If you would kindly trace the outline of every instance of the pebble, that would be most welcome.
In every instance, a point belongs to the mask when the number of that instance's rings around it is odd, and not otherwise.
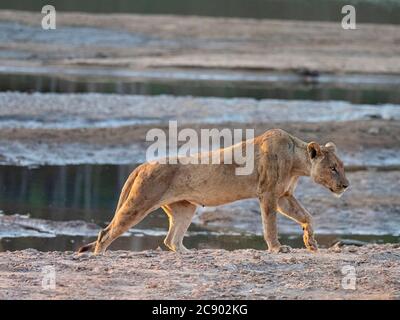
[[[368,131],[369,134],[376,135],[380,133],[380,128],[375,127],[371,127]]]

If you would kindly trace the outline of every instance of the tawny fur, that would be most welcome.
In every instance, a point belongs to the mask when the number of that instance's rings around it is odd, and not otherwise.
[[[207,206],[216,206],[242,199],[259,198],[265,240],[271,252],[288,252],[289,247],[281,245],[278,240],[276,220],[276,212],[280,212],[300,224],[305,232],[303,238],[306,247],[312,251],[317,251],[317,244],[314,238],[311,215],[296,199],[293,195],[299,176],[310,176],[317,183],[321,184],[337,194],[342,194],[349,184],[345,176],[343,164],[337,156],[335,144],[331,143],[321,146],[314,142],[307,143],[279,129],[272,129],[253,139],[242,142],[231,147],[197,155],[199,157],[208,157],[219,153],[221,164],[161,164],[157,162],[144,163],[135,169],[128,178],[122,190],[114,218],[108,226],[100,232],[97,241],[82,247],[79,252],[93,250],[96,254],[104,252],[111,242],[138,223],[151,212],[162,206],[169,218],[169,232],[164,242],[172,251],[183,252],[187,251],[183,244],[183,237],[189,226],[198,205]],[[244,144],[254,144],[254,159],[249,155],[249,161],[254,161],[254,171],[249,175],[235,175],[235,169],[240,165],[223,163],[224,152],[237,148],[244,153],[246,149]]]

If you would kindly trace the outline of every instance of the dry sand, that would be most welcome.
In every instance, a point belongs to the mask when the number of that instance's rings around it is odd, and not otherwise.
[[[120,251],[109,251],[103,256],[77,256],[71,252],[41,252],[31,249],[21,251],[0,253],[0,299],[400,299],[400,253],[398,245],[369,245],[364,247],[351,246],[333,249],[325,249],[315,254],[299,249],[287,254],[271,254],[265,251],[247,250],[226,251],[222,250],[196,250],[182,256],[171,252],[155,251],[134,252]],[[53,266],[56,271],[56,290],[42,288],[43,267]],[[342,271],[344,266],[354,267],[356,279],[355,290],[343,288],[342,282],[347,283]]]

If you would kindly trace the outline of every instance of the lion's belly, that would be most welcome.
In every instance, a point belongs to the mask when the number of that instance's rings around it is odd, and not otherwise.
[[[224,195],[226,194],[220,195],[216,194],[215,196],[211,196],[205,197],[201,195],[199,196],[192,197],[188,197],[188,201],[189,201],[198,205],[203,206],[217,206],[227,204],[238,200],[250,198],[254,197],[256,195],[250,194],[239,194],[234,196],[230,195]]]
[[[231,169],[223,166],[220,167],[202,168],[201,165],[190,170],[187,170],[180,178],[178,183],[181,195],[184,194],[185,200],[187,200],[202,206],[216,206],[232,202],[237,200],[255,197],[256,195],[256,182],[252,176],[243,176],[235,175]]]

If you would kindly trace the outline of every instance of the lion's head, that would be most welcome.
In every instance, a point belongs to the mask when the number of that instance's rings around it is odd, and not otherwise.
[[[311,173],[310,175],[315,182],[324,186],[336,195],[341,196],[349,186],[349,182],[345,175],[343,162],[339,159],[336,153],[336,147],[334,143],[330,142],[323,146],[321,146],[315,142],[310,142],[307,146],[307,150],[311,160]]]

